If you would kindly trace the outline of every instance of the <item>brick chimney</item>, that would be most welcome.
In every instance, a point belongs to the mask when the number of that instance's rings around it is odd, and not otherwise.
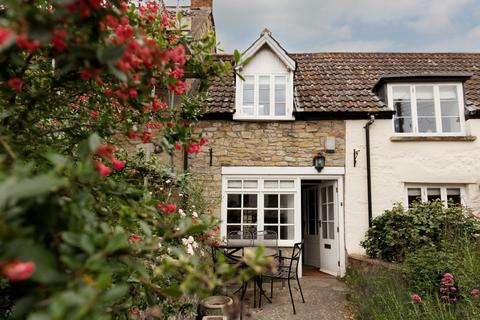
[[[213,0],[191,0],[191,8],[212,8],[213,4]]]

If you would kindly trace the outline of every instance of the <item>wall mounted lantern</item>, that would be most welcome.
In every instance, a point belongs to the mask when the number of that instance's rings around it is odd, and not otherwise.
[[[313,164],[315,168],[320,173],[325,166],[325,157],[322,153],[318,153],[314,158],[313,160]]]

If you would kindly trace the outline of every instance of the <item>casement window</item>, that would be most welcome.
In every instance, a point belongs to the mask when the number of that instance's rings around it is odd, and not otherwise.
[[[389,105],[396,113],[394,117],[394,133],[412,135],[457,135],[464,134],[465,128],[463,89],[461,84],[457,83],[450,83],[434,84],[421,83],[417,84],[390,84],[388,88]]]
[[[276,231],[279,240],[295,240],[295,225],[296,201],[297,194],[296,189],[296,180],[292,179],[253,179],[249,178],[243,179],[234,178],[226,180],[223,209],[227,212],[223,215],[226,222],[226,235],[233,231],[249,231],[255,236],[257,231],[266,230]]]
[[[423,202],[439,200],[443,201],[447,205],[455,205],[464,204],[464,188],[460,186],[438,186],[434,185],[428,186],[411,186],[407,186],[407,203],[410,208],[415,201],[425,201]]]
[[[288,84],[292,75],[282,74],[264,74],[248,75],[243,75],[243,80],[239,77],[239,81],[237,91],[238,96],[237,98],[236,119],[292,119],[291,98],[288,91],[291,86]]]

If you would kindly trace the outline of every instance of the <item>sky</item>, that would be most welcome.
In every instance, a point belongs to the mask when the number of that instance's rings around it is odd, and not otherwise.
[[[275,37],[288,52],[368,51],[421,52],[476,52],[480,51],[480,0],[235,0],[213,0],[214,19],[220,48],[229,53],[236,49],[243,51],[256,39],[264,28],[270,29]],[[166,0],[170,4],[176,4],[178,0]],[[181,4],[188,4],[190,0],[179,0]]]

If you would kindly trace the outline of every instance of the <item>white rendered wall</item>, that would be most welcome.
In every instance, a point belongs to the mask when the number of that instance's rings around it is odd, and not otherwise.
[[[477,140],[472,142],[452,141],[431,141],[393,142],[389,140],[393,135],[392,120],[378,120],[370,127],[373,217],[380,215],[383,211],[392,207],[395,202],[406,202],[405,184],[413,183],[438,184],[461,184],[465,186],[465,203],[476,212],[480,212],[480,120],[474,119],[468,120],[466,124],[467,135],[477,136]],[[365,250],[359,245],[368,228],[365,135],[364,126],[368,120],[347,120],[346,125],[346,139],[345,152],[346,156],[345,193],[345,226],[347,254],[363,254]],[[360,150],[357,160],[357,167],[353,166],[353,149]]]

